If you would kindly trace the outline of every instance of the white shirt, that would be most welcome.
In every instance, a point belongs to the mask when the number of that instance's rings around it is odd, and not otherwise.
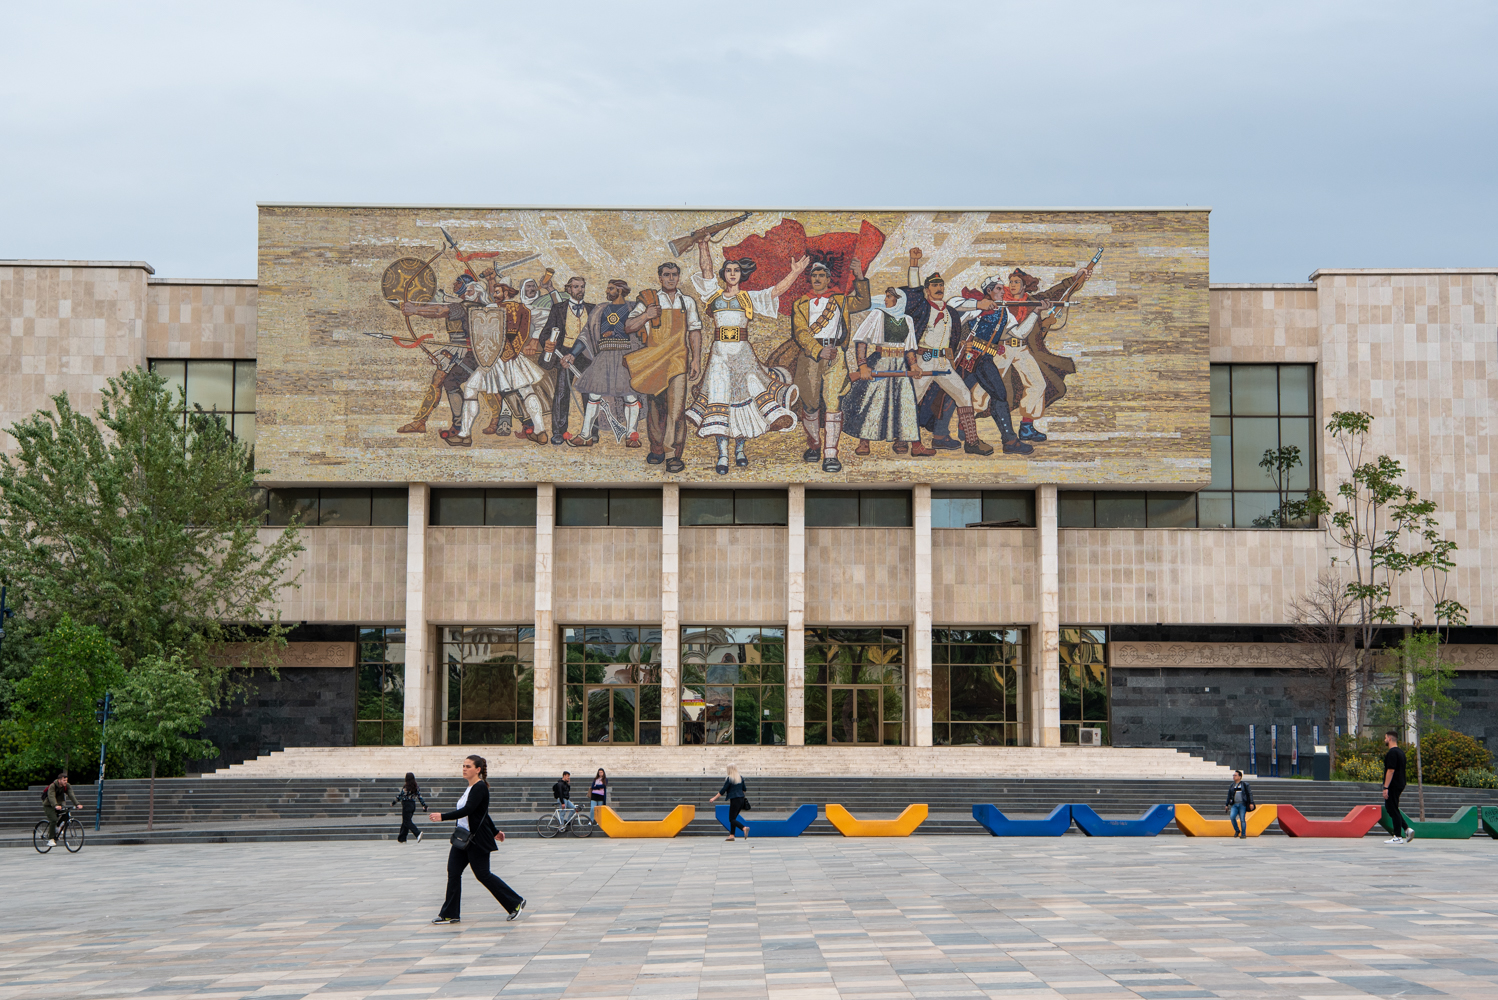
[[[841,338],[842,330],[842,319],[841,310],[836,309],[835,302],[829,297],[820,298],[808,296],[809,310],[808,319],[809,325],[815,325],[818,320],[829,307],[834,309],[833,315],[825,326],[814,338],[820,342],[827,343],[834,342]]]
[[[927,326],[920,339],[920,345],[923,349],[940,351],[950,347],[950,314],[944,305],[940,308],[932,307]]]
[[[740,289],[746,292],[756,316],[768,319],[778,318],[777,298],[771,289],[750,291]],[[721,327],[744,327],[748,325],[748,318],[745,313],[739,310],[730,309],[713,311],[713,316],[717,325]],[[722,290],[716,279],[704,278],[701,274],[692,276],[693,285],[706,302]]]
[[[463,793],[456,805],[455,809],[461,810],[467,802],[472,786],[470,785]],[[457,819],[456,824],[458,827],[466,830],[470,829],[468,818],[465,816]]]
[[[684,295],[680,292],[670,293],[663,290],[657,290],[658,303],[663,313],[670,310],[685,310],[687,331],[695,331],[703,329],[695,299]],[[643,302],[637,302],[630,314],[629,318],[635,318],[644,313],[647,307]]]

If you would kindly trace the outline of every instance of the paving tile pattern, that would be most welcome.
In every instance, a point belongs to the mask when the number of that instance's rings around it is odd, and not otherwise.
[[[1358,1000],[1367,997],[1498,997],[1498,887],[1490,843],[1268,842],[1029,842],[917,837],[899,841],[805,840],[749,846],[705,841],[510,842],[495,856],[497,869],[530,903],[514,923],[469,879],[462,924],[429,925],[440,902],[446,844],[430,836],[425,843],[86,848],[77,857],[6,852],[6,904],[0,911],[0,999],[148,997],[154,1000],[452,1000],[456,998],[694,1000],[700,997],[787,1000],[958,998],[1198,1000],[1211,997]]]

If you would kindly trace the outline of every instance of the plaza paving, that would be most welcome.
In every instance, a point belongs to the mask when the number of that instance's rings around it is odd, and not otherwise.
[[[935,837],[888,840],[805,839],[745,845],[701,838],[671,841],[510,841],[495,856],[495,869],[529,900],[521,918],[509,924],[493,900],[466,875],[463,924],[430,925],[441,900],[447,844],[435,835],[422,844],[362,843],[88,847],[78,856],[14,850],[0,854],[0,1000],[40,997],[298,1000],[611,997],[808,999],[917,997],[1124,1000],[1266,997],[1326,1000],[1435,996],[1498,998],[1498,845],[1487,840],[1388,846],[1372,838],[1359,841],[1089,840],[1074,835],[1054,840]]]

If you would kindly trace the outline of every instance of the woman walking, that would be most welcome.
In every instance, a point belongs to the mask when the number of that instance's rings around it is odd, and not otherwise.
[[[727,769],[727,778],[719,792],[709,800],[710,804],[722,796],[727,796],[729,811],[729,836],[725,840],[736,841],[736,829],[743,829],[747,840],[750,826],[740,821],[739,815],[748,805],[745,782],[735,764],[728,764]]]
[[[590,817],[593,815],[599,805],[607,805],[607,777],[604,769],[599,767],[592,784],[590,794]]]
[[[490,793],[487,783],[487,761],[482,757],[470,754],[462,763],[462,774],[468,785],[453,811],[445,813],[431,812],[431,822],[458,821],[452,837],[447,869],[448,878],[445,902],[433,924],[460,922],[462,875],[464,868],[471,868],[477,880],[489,890],[509,914],[507,919],[513,920],[525,906],[525,900],[490,870],[490,855],[506,837],[494,825],[488,813]]]
[[[414,825],[413,816],[418,801],[424,810],[428,807],[420,791],[413,772],[406,772],[403,786],[391,806],[398,804],[402,806],[402,823],[397,839],[399,843],[406,843],[408,833],[415,834],[417,844],[422,840],[422,832]]]

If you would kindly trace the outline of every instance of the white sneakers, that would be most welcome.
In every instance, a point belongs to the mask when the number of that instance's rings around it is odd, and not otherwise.
[[[1384,842],[1387,844],[1407,844],[1413,841],[1414,837],[1414,832],[1410,829],[1406,829],[1403,836],[1395,836]]]
[[[57,845],[55,839],[49,839],[47,843],[49,847]]]

